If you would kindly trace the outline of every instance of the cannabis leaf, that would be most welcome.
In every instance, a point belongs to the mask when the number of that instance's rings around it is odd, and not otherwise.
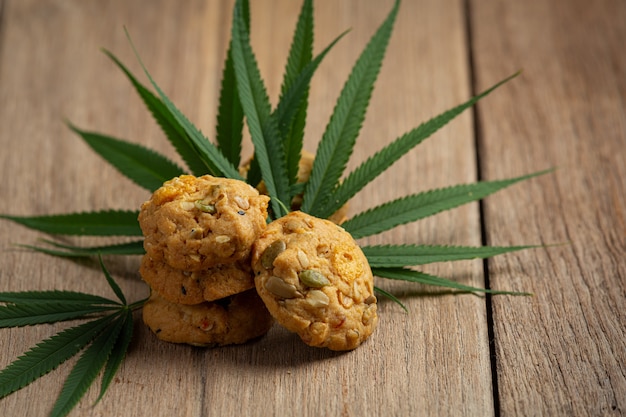
[[[55,416],[65,416],[79,401],[105,365],[106,367],[102,382],[100,397],[103,395],[124,358],[132,337],[133,320],[132,312],[143,305],[144,300],[128,305],[121,289],[110,275],[100,258],[101,268],[109,284],[119,301],[95,295],[70,291],[43,291],[9,292],[0,293],[0,302],[6,304],[0,307],[0,328],[16,327],[80,319],[92,319],[87,322],[61,331],[55,335],[35,345],[0,372],[0,399],[22,388],[55,368],[73,356],[84,350],[68,377],[50,415]]]

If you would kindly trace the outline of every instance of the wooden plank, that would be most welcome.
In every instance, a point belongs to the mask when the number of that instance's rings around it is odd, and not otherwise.
[[[478,89],[483,88],[496,79],[523,67],[524,75],[506,88],[507,94],[497,95],[479,107],[482,130],[480,153],[482,175],[490,179],[515,175],[551,167],[559,167],[556,173],[521,185],[488,200],[485,206],[487,237],[490,244],[542,243],[567,243],[560,246],[495,259],[489,263],[489,274],[495,287],[509,286],[534,292],[535,296],[513,305],[498,297],[493,303],[500,411],[504,415],[626,415],[626,262],[626,224],[623,217],[626,204],[626,56],[623,51],[626,34],[626,3],[611,1],[572,1],[565,4],[539,1],[519,2],[479,1],[471,3],[474,56]]]
[[[81,127],[136,141],[175,158],[171,149],[124,78],[97,49],[103,46],[115,52],[136,73],[140,73],[121,28],[125,25],[157,82],[195,123],[212,137],[219,83],[228,34],[231,4],[215,1],[166,2],[5,1],[0,56],[0,127],[0,169],[4,177],[0,213],[37,214],[138,206],[148,196],[100,160],[62,125],[65,116]],[[484,298],[453,295],[417,286],[378,284],[404,295],[409,315],[391,302],[380,301],[381,325],[371,340],[354,352],[339,354],[307,347],[295,337],[276,327],[260,341],[243,346],[206,350],[158,342],[143,325],[138,323],[131,352],[105,398],[94,407],[98,387],[93,387],[71,415],[304,415],[492,415],[493,405]],[[405,2],[351,167],[425,119],[465,100],[470,95],[462,1]],[[411,153],[353,200],[352,213],[405,194],[475,179],[472,119],[468,112]],[[351,66],[393,2],[329,1],[316,2],[316,51],[348,27],[352,29],[319,70],[312,89],[307,147],[313,151]],[[0,290],[71,289],[111,295],[97,267],[10,249],[13,242],[33,243],[41,235],[3,221],[0,239]],[[274,101],[278,94],[286,53],[298,8],[292,1],[253,1],[252,36],[260,67]],[[371,238],[366,242],[479,244],[481,235],[476,204]],[[0,401],[1,416],[18,409],[25,415],[46,415],[72,363]],[[4,367],[29,346],[65,326],[3,330],[0,366]],[[144,296],[146,289],[136,274],[138,260],[106,260],[131,300]],[[474,285],[483,285],[481,262],[438,265],[428,270]]]

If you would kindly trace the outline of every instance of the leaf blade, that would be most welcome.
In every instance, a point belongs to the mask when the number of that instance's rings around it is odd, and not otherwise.
[[[32,229],[51,234],[68,235],[117,236],[143,236],[137,220],[139,211],[113,210],[105,210],[103,211],[72,213],[66,214],[35,216],[19,216],[0,214],[0,218],[7,219]]]
[[[86,247],[62,244],[44,239],[42,241],[59,249],[53,249],[39,246],[29,245],[19,245],[19,246],[38,252],[54,256],[65,257],[87,257],[101,255],[145,255],[145,251],[142,240],[118,244]]]
[[[195,175],[199,176],[207,173],[207,168],[204,162],[197,154],[191,144],[191,140],[187,135],[185,131],[171,114],[161,100],[136,79],[136,77],[125,67],[117,57],[104,48],[103,51],[122,71],[127,77],[132,84],[157,123],[161,128],[172,145],[185,162],[190,171]]]
[[[356,239],[368,236],[388,230],[399,225],[409,223],[470,202],[479,200],[495,192],[514,184],[552,171],[546,170],[527,175],[503,180],[491,181],[484,181],[471,184],[466,184],[432,190],[425,192],[404,197],[385,203],[356,215],[341,225]]]
[[[92,314],[112,310],[120,307],[108,305],[99,305],[76,303],[68,304],[39,302],[32,304],[12,304],[5,306],[0,306],[0,328],[18,327],[71,320],[85,317]]]
[[[183,174],[183,170],[167,158],[148,148],[132,143],[94,132],[88,132],[80,129],[73,125],[68,123],[69,128],[82,138],[93,150],[121,173],[138,185],[150,191],[158,189],[165,181]]]
[[[80,292],[70,291],[50,290],[52,291],[33,291],[11,292],[0,292],[0,302],[7,303],[21,304],[44,303],[60,303],[101,304],[120,305],[117,302],[100,296]]]
[[[125,357],[129,346],[132,340],[134,324],[132,310],[128,309],[124,315],[124,324],[119,336],[114,345],[104,371],[102,378],[100,393],[96,403],[102,399]]]
[[[218,109],[216,132],[216,141],[219,149],[234,166],[239,166],[241,159],[243,124],[243,112],[239,100],[232,59],[232,44],[227,53],[222,79]]]
[[[106,278],[107,282],[115,294],[123,305],[127,305],[127,302],[123,292],[119,286],[115,281],[105,266],[101,256],[99,255],[99,262],[102,271]]]
[[[272,113],[272,117],[276,120],[276,124],[279,128],[279,133],[284,140],[284,147],[287,160],[287,167],[291,189],[296,184],[301,156],[306,115],[306,111],[308,104],[308,93],[311,80],[315,72],[324,58],[332,48],[347,32],[346,31],[333,40],[327,47],[310,62],[305,66],[286,92],[281,97],[276,110]]]
[[[371,39],[354,66],[350,75],[342,90],[330,120],[319,144],[309,180],[305,190],[302,211],[320,217],[332,191],[337,185],[352,152],[366,112],[374,85],[380,69],[399,7],[399,1],[396,1],[392,9],[385,20]]]
[[[240,101],[245,114],[251,138],[255,148],[255,159],[258,163],[271,200],[270,202],[275,216],[280,217],[284,214],[284,204],[289,202],[289,190],[284,149],[278,135],[278,131],[274,120],[270,116],[270,103],[253,53],[250,44],[249,36],[242,15],[242,4],[239,0],[234,7],[232,31],[233,47],[233,59]]]
[[[194,150],[207,167],[211,175],[219,177],[224,177],[236,179],[242,179],[238,171],[214,145],[200,132],[174,104],[155,81],[143,63],[127,32],[128,39],[143,70],[171,115],[184,130],[190,140],[190,143]]]
[[[231,39],[224,66],[221,84],[217,118],[216,135],[216,141],[220,150],[231,163],[236,167],[240,165],[244,114],[239,98],[234,69],[232,55],[232,39]],[[248,32],[250,27],[249,6],[249,2],[244,0],[242,8],[244,9],[244,19]]]
[[[284,144],[288,179],[290,184],[294,184],[297,180],[297,176],[302,147],[308,102],[308,85],[303,89],[301,98],[296,106],[281,106],[287,93],[291,91],[299,75],[312,60],[313,52],[313,28],[314,24],[313,17],[313,0],[305,0],[301,7],[289,52],[281,86],[281,93],[276,113],[280,113],[281,108],[294,109],[293,114],[282,121],[278,118],[277,125]]]
[[[422,265],[439,262],[443,262],[476,259],[481,259],[516,251],[539,247],[530,245],[522,246],[511,246],[507,247],[485,246],[481,247],[465,246],[421,245],[375,245],[371,246],[362,246],[361,248],[367,258],[371,268],[387,267],[398,267]]]
[[[389,292],[380,288],[376,286],[375,285],[374,290],[384,296],[397,304],[406,312],[408,312],[407,308],[396,296]]]
[[[427,285],[443,287],[455,289],[464,292],[477,292],[502,295],[520,295],[527,296],[533,294],[522,292],[504,291],[475,287],[462,284],[452,280],[432,275],[419,271],[411,270],[403,268],[372,268],[372,272],[376,277],[405,281]]]

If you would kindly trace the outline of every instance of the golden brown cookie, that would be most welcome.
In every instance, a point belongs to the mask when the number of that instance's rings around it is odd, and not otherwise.
[[[304,342],[312,346],[325,347],[334,350],[348,350],[356,348],[373,332],[377,324],[377,306],[373,288],[373,275],[365,256],[350,234],[339,226],[329,221],[316,218],[300,212],[293,212],[267,225],[266,231],[254,243],[252,261],[257,291],[272,315],[283,326],[299,335]]]
[[[156,261],[148,255],[144,255],[140,268],[140,274],[150,287],[168,301],[175,303],[190,305],[219,299],[254,288],[254,276],[248,262],[238,262],[233,264],[219,265],[205,270],[195,271],[184,271],[173,268],[163,261]]]
[[[169,302],[153,292],[149,300],[143,307],[143,321],[155,334],[161,340],[174,343],[185,343],[197,346],[205,346],[209,347],[243,343],[263,335],[270,329],[273,319],[254,290],[250,290],[215,302],[206,302],[195,305],[182,305]]]
[[[195,271],[206,269],[222,264],[227,264],[245,260],[249,257],[251,245],[259,234],[265,229],[269,197],[260,195],[257,190],[242,181],[208,176],[196,177],[188,175],[183,175],[167,182],[152,195],[151,199],[142,205],[139,217],[139,222],[144,235],[144,246],[146,253],[156,261],[162,260],[174,268],[182,270]]]

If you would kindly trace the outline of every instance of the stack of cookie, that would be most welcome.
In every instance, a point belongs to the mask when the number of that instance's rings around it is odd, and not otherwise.
[[[166,182],[141,208],[139,222],[145,238],[144,243],[146,254],[143,258],[140,270],[141,276],[152,287],[151,297],[144,307],[143,320],[157,336],[164,341],[202,346],[216,346],[242,343],[265,334],[272,325],[273,320],[254,288],[254,277],[250,264],[251,246],[266,227],[268,197],[259,194],[257,190],[241,181],[207,176],[197,177],[184,175]]]

